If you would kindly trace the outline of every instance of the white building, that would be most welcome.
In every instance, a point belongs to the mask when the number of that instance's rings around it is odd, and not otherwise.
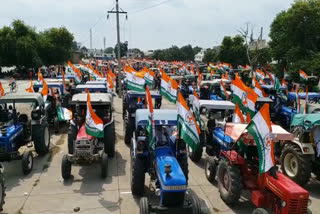
[[[206,50],[205,49],[201,49],[201,51],[195,55],[195,62],[202,62],[205,55]]]

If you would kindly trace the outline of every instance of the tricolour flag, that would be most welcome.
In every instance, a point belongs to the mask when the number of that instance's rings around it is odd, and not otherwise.
[[[108,74],[107,77],[107,85],[108,89],[110,89],[112,91],[114,87],[113,79],[112,78],[110,74]]]
[[[193,97],[194,95],[192,106],[194,114],[200,128],[201,128],[200,110],[200,105],[199,98],[196,92],[195,87],[193,90]]]
[[[26,89],[26,92],[33,93],[34,91],[33,85],[34,87],[32,80],[30,80],[30,87]]]
[[[145,74],[144,78],[145,80],[147,85],[151,86],[153,85],[154,77],[155,76],[154,72],[149,69],[145,67],[144,66]]]
[[[254,139],[258,149],[259,161],[259,173],[261,174],[268,171],[269,169],[275,165],[274,154],[274,149],[273,142],[271,134],[272,131],[271,124],[269,109],[269,104],[264,104],[263,106],[258,113],[254,116],[249,124],[248,123],[247,129]]]
[[[255,104],[257,100],[258,96],[253,89],[252,89],[248,87],[247,86],[246,93],[246,102],[247,112],[249,112],[251,117],[253,117],[254,116],[256,112],[255,109]]]
[[[41,90],[41,93],[43,97],[44,103],[47,99],[47,97],[49,93],[49,90],[46,82],[43,78],[42,82],[43,86],[42,92]]]
[[[256,94],[260,97],[267,97],[267,95],[262,88],[259,82],[255,80],[255,86],[254,90]]]
[[[160,91],[161,95],[165,96],[170,102],[176,103],[177,98],[177,94],[178,84],[176,81],[171,78],[161,69],[162,70],[160,70],[162,74],[161,79],[161,87]]]
[[[300,68],[299,73],[299,75],[301,80],[307,80],[308,79],[308,75],[302,70]]]
[[[236,103],[235,106],[235,110],[233,116],[232,122],[235,123],[242,123],[246,122],[244,120],[244,118],[239,107],[238,103]]]
[[[0,97],[4,96],[5,92],[3,88],[1,81],[0,83]]]
[[[256,76],[258,80],[264,80],[265,76],[264,72],[259,69],[257,69],[256,72]]]
[[[58,119],[60,121],[64,121],[71,120],[72,118],[72,111],[66,108],[62,107],[58,107],[57,109]]]
[[[197,150],[197,149],[200,144],[199,133],[200,135],[200,129],[192,113],[189,109],[186,102],[180,92],[178,95],[178,101],[177,105],[178,113],[178,128],[180,135],[181,139],[183,139],[194,151]]]
[[[85,126],[86,130],[86,133],[89,135],[100,138],[103,138],[104,136],[103,122],[96,114],[92,108],[90,96],[90,94],[88,91],[87,96],[87,105],[86,122]]]
[[[145,90],[145,78],[144,80],[145,72],[143,71],[139,71],[141,72],[135,72],[134,74],[128,75],[127,76],[127,85],[128,89],[136,91],[144,92]]]
[[[235,80],[232,81],[233,98],[232,101],[234,103],[238,103],[240,109],[244,110],[242,101],[244,97],[245,93],[246,87],[242,81],[239,77],[240,76],[236,75]]]
[[[62,71],[62,78],[64,89],[64,93],[67,93],[67,89],[65,81],[65,74],[63,70]]]
[[[152,99],[148,86],[146,86],[145,104],[147,109],[149,110],[148,121],[147,127],[147,131],[149,135],[149,144],[152,149],[155,149],[155,125],[153,109]]]
[[[222,98],[227,99],[231,98],[230,97],[230,96],[227,91],[221,78],[220,85],[220,89]]]

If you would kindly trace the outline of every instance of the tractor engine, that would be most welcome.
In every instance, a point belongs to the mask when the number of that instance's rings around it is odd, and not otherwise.
[[[184,202],[185,193],[187,189],[187,182],[184,174],[177,160],[173,154],[171,149],[167,147],[157,148],[156,151],[156,159],[155,157],[157,175],[161,191],[160,195],[161,199],[161,205],[168,207],[173,206],[178,206],[183,204]]]
[[[78,158],[76,159],[86,159],[92,157],[94,157],[95,151],[94,153],[95,145],[98,143],[96,138],[89,135],[87,135],[85,128],[85,124],[83,124],[80,129],[74,142],[74,156]]]

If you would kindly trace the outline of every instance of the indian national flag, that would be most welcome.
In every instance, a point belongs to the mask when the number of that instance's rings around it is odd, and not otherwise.
[[[145,67],[144,68],[145,74],[144,78],[146,82],[147,85],[152,86],[153,84],[154,76],[155,76],[154,72],[149,69]]]
[[[243,105],[242,100],[243,100],[246,88],[246,87],[238,75],[236,74],[235,80],[232,81],[233,99],[232,98],[233,103],[238,103],[239,107],[242,109],[243,109]]]
[[[254,90],[256,94],[260,97],[267,97],[267,95],[262,88],[259,82],[255,80],[255,86]]]
[[[178,84],[176,81],[171,78],[161,69],[162,73],[161,82],[161,87],[160,91],[161,95],[165,96],[170,102],[176,103],[177,98],[177,94]]]
[[[233,115],[233,119],[232,122],[235,123],[244,123],[245,121],[241,111],[237,102],[235,105],[235,110]]]
[[[5,93],[1,82],[0,83],[0,97],[4,96]]]
[[[32,80],[30,80],[30,87],[26,89],[26,92],[33,93],[34,91],[33,85],[34,87]]]
[[[300,68],[299,73],[300,79],[305,80],[309,79],[308,78],[308,75],[302,70]]]
[[[225,99],[229,99],[230,97],[230,96],[227,91],[221,78],[220,84],[221,96]]]
[[[144,92],[145,90],[145,78],[144,80],[145,72],[143,71],[139,72],[136,72],[133,74],[127,76],[127,85],[128,89],[136,91],[139,91]]]
[[[255,104],[257,100],[258,96],[253,89],[252,89],[248,87],[247,86],[246,93],[246,101],[243,103],[246,104],[247,110],[250,114],[251,118],[252,117],[254,116],[256,112],[255,111]]]
[[[112,91],[114,87],[114,85],[112,77],[108,74],[107,77],[107,85],[108,89]]]
[[[264,105],[260,110],[252,119],[250,123],[248,124],[247,129],[254,139],[258,149],[259,159],[259,170],[260,174],[261,174],[268,171],[269,169],[275,165],[273,143],[271,132],[272,132],[270,117],[269,108],[269,104],[264,104]]]
[[[200,134],[200,130],[198,125],[192,113],[189,109],[186,102],[180,92],[178,95],[178,101],[177,105],[178,113],[178,129],[180,132],[180,136],[193,150],[197,150],[198,147],[200,143],[199,134]]]
[[[41,93],[43,97],[44,103],[47,99],[47,97],[49,93],[49,90],[46,82],[43,78],[43,88],[41,92]]]
[[[72,118],[72,111],[66,108],[62,107],[58,107],[57,109],[58,119],[60,121],[64,121],[71,120]]]
[[[86,132],[87,134],[95,137],[102,138],[104,137],[103,121],[98,117],[92,108],[91,103],[90,94],[88,91],[87,98],[87,105],[86,122],[86,126],[85,124]]]
[[[265,76],[264,72],[259,69],[257,69],[256,72],[256,76],[259,81],[261,79],[262,81],[265,77]]]
[[[65,74],[63,70],[62,71],[62,78],[64,89],[64,93],[67,93],[67,89],[65,81]]]
[[[155,125],[153,109],[152,99],[148,86],[146,86],[146,93],[145,102],[146,106],[149,111],[148,122],[147,127],[147,131],[149,135],[149,143],[152,149],[155,149]]]

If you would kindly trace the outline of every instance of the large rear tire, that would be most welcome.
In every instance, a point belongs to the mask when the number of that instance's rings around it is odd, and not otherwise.
[[[228,160],[222,158],[219,162],[217,174],[218,186],[221,198],[226,204],[231,205],[235,204],[239,200],[242,190],[242,180],[239,168],[235,165],[231,165]]]
[[[134,125],[132,121],[133,120],[129,118],[125,118],[124,123],[124,137],[125,143],[126,145],[130,145],[131,140],[133,135]]]
[[[40,155],[44,155],[48,153],[50,144],[50,134],[49,129],[47,125],[40,125],[38,126],[34,126],[32,127],[33,137],[34,144],[36,152]]]
[[[70,161],[68,160],[67,155],[64,155],[62,159],[61,170],[62,176],[64,180],[66,180],[70,178],[71,174],[72,165]]]
[[[189,145],[188,147],[188,151],[190,159],[195,162],[199,162],[200,161],[202,157],[203,149],[202,145],[199,145],[197,149],[198,150],[192,150],[192,149]]]
[[[5,202],[5,197],[6,195],[5,190],[6,188],[4,182],[5,182],[4,177],[1,171],[0,173],[0,211],[3,211],[3,206]]]
[[[269,214],[269,212],[263,208],[258,208],[254,209],[255,210],[251,213],[254,214]]]
[[[190,195],[190,199],[192,203],[192,214],[200,214],[201,212],[201,205],[199,200],[196,196],[192,195],[191,197]]]
[[[131,175],[130,173],[131,188],[132,194],[137,195],[142,195],[144,191],[145,175],[145,160],[139,157],[132,157],[131,160]]]
[[[213,182],[214,182],[216,174],[217,166],[215,159],[212,157],[208,156],[205,161],[205,174],[208,181],[212,183]]]
[[[76,126],[70,124],[69,126],[68,137],[68,152],[69,154],[73,154],[74,150],[73,152],[74,148],[74,140],[76,140],[77,133],[78,131]]]
[[[312,166],[311,157],[308,155],[304,155],[301,150],[297,145],[293,144],[286,144],[283,149],[280,157],[281,165],[281,169],[283,173],[298,184],[302,186],[309,182],[309,181],[311,177]]]
[[[110,157],[114,157],[115,153],[115,126],[114,121],[113,123],[106,127],[105,126],[104,135],[104,150]]]
[[[143,214],[149,214],[150,212],[150,207],[149,202],[147,197],[142,197],[140,200],[139,206],[140,210],[140,212],[138,213]]]

